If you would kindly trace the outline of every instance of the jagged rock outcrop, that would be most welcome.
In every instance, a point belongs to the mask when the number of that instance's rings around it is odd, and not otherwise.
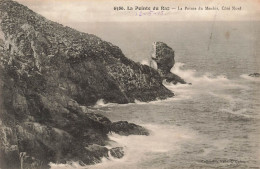
[[[124,151],[122,147],[117,147],[110,149],[110,151],[111,156],[113,156],[115,158],[119,158],[119,159],[123,157],[124,155]]]
[[[62,163],[69,161],[80,161],[80,164],[91,164],[97,162],[103,157],[107,157],[108,149],[104,147],[108,140],[107,134],[112,131],[126,135],[131,134],[148,134],[143,127],[124,122],[122,131],[117,127],[119,123],[113,123],[105,117],[89,111],[86,106],[95,104],[98,99],[103,99],[107,102],[125,103],[132,102],[136,99],[142,101],[154,100],[158,98],[163,99],[174,95],[163,86],[161,77],[157,71],[147,66],[141,65],[126,58],[119,48],[93,35],[82,33],[49,20],[35,13],[26,7],[10,0],[0,0],[0,107],[0,168],[43,168],[48,168],[49,162]],[[117,156],[121,156],[119,152],[112,150]]]
[[[166,44],[162,42],[154,42],[153,47],[153,52],[152,59],[156,62],[157,66],[157,69],[163,79],[164,79],[168,82],[175,84],[179,83],[183,84],[187,83],[180,77],[170,72],[171,68],[174,66],[175,62],[174,58],[175,56],[173,49],[171,48]]]
[[[119,122],[114,122],[111,126],[111,131],[112,131],[118,134],[127,136],[132,134],[135,135],[149,135],[149,131],[146,129],[142,127],[132,123],[128,123],[127,121],[117,121]]]

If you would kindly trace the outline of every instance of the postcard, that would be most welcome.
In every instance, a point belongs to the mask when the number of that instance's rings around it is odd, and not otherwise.
[[[208,169],[216,168],[227,169],[236,168],[260,168],[260,92],[259,88],[260,78],[260,0],[247,1],[239,0],[43,0],[0,0],[0,169],[73,169],[77,168],[106,169]]]

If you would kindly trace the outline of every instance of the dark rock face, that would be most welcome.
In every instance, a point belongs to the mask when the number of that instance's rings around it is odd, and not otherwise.
[[[162,42],[155,42],[153,45],[153,54],[154,52],[152,59],[157,63],[157,67],[158,71],[163,79],[164,79],[168,82],[172,82],[173,84],[182,83],[180,84],[185,84],[186,82],[180,77],[170,72],[171,68],[174,66],[175,62],[174,58],[175,56],[174,51],[169,46]]]
[[[165,74],[169,73],[172,67],[174,66],[175,62],[174,58],[175,56],[174,51],[168,46],[165,43],[161,42],[154,42],[153,46],[154,50],[154,57],[152,59],[156,61],[158,70],[161,74]]]
[[[254,77],[260,77],[260,73],[251,73],[253,74],[249,74],[249,76]]]
[[[49,168],[48,164],[52,162],[57,163],[64,163],[68,161],[78,161],[82,164],[92,164],[100,161],[101,157],[107,157],[108,149],[104,147],[108,139],[107,135],[110,130],[124,135],[135,134],[149,135],[148,131],[140,126],[125,122],[112,123],[105,117],[89,111],[82,106],[94,105],[98,99],[103,99],[107,102],[125,103],[132,102],[136,99],[143,101],[150,101],[158,98],[163,99],[174,95],[162,85],[162,79],[159,73],[150,67],[138,64],[126,58],[119,48],[93,35],[82,33],[48,20],[32,11],[24,6],[10,0],[0,0],[0,114],[0,168]],[[117,157],[121,156],[118,150],[111,150]]]
[[[110,151],[111,156],[113,156],[115,158],[119,158],[119,159],[123,157],[124,156],[124,152],[122,147],[117,147],[110,149]]]
[[[132,134],[135,135],[149,135],[149,134],[148,130],[138,125],[131,123],[126,122],[128,121],[120,121],[112,123],[111,127],[111,131],[112,131],[118,134],[127,136]]]
[[[108,159],[108,151],[109,151],[106,147],[95,144],[91,145],[87,145],[89,146],[85,148],[90,152],[92,156],[94,156],[98,159],[100,157],[107,157]]]

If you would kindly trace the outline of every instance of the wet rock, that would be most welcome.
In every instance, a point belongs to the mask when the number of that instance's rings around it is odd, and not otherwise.
[[[87,116],[94,121],[95,121],[104,125],[105,126],[107,126],[107,128],[111,125],[111,121],[106,117],[105,117],[102,115],[95,113],[87,113]]]
[[[106,147],[95,144],[91,144],[93,145],[88,145],[88,147],[86,147],[86,150],[90,152],[91,154],[97,158],[107,157],[108,159],[108,151],[109,151]]]
[[[117,121],[119,122],[115,122],[111,124],[111,131],[112,131],[118,134],[127,136],[130,135],[149,135],[149,131],[143,127],[132,123],[128,123],[127,121]]]
[[[113,156],[114,158],[118,158],[119,159],[123,157],[124,156],[124,152],[123,147],[117,147],[113,148],[109,150],[112,157]]]
[[[174,84],[181,83],[182,84],[186,84],[186,83],[182,78],[175,74],[171,73],[167,73],[164,77],[167,82],[170,83],[170,82]],[[191,84],[190,82],[189,84]]]
[[[260,73],[251,73],[253,74],[249,74],[249,76],[254,77],[260,77]]]
[[[166,44],[162,42],[154,42],[153,47],[153,51],[152,60],[154,60],[155,61],[157,65],[157,69],[162,78],[164,79],[168,82],[170,82],[174,84],[180,83],[182,84],[186,84],[186,83],[182,78],[177,75],[170,72],[171,68],[174,66],[175,62],[174,58],[175,56],[175,54],[172,48],[171,48]]]
[[[174,51],[169,46],[162,42],[154,42],[153,47],[154,53],[152,59],[156,61],[158,70],[161,74],[165,74],[170,72],[171,68],[174,66],[175,62],[174,58],[175,56]]]

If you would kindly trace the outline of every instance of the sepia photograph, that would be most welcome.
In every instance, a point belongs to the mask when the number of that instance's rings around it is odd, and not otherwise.
[[[100,0],[0,0],[0,169],[260,169],[260,0]]]

